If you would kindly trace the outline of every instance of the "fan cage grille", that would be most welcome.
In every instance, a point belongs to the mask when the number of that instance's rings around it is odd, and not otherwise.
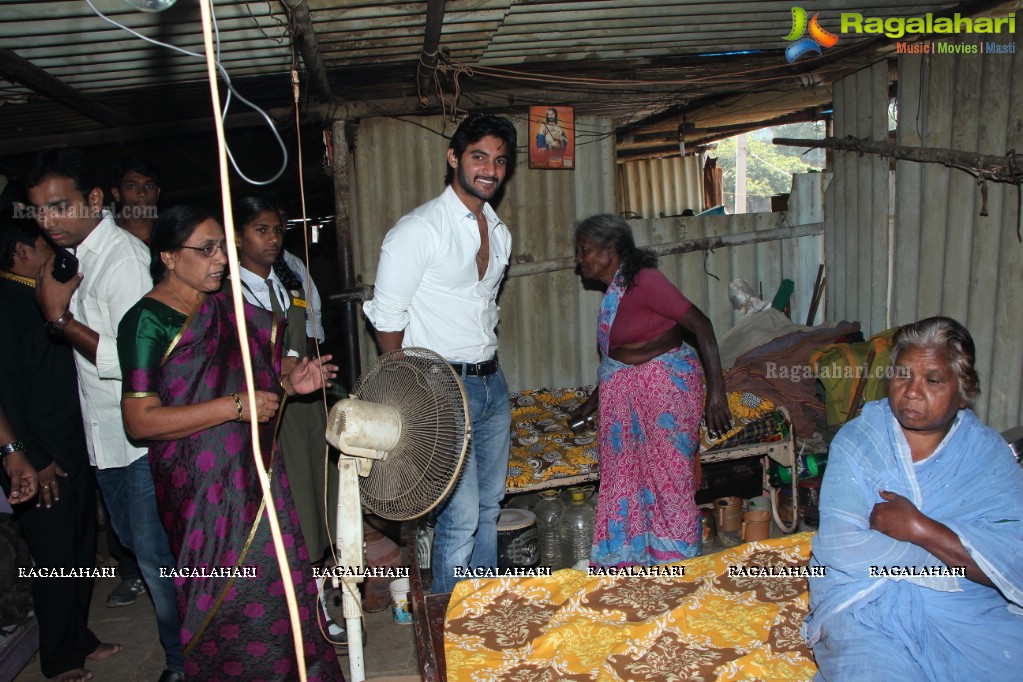
[[[383,355],[375,366],[361,378],[353,394],[356,399],[390,405],[399,411],[402,421],[402,432],[398,442],[385,459],[374,463],[369,475],[360,481],[362,503],[367,509],[384,518],[399,521],[414,519],[427,513],[441,502],[456,483],[469,445],[470,434],[468,404],[461,381],[447,362],[433,351],[421,348],[406,348]]]

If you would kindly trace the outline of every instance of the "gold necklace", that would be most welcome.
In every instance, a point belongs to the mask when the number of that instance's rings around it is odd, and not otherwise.
[[[168,283],[167,288],[174,296],[180,302],[185,306],[185,315],[191,315],[195,308],[200,304],[197,302],[191,305],[189,305]]]
[[[34,288],[36,287],[36,280],[31,278],[4,271],[0,271],[0,278],[7,279]]]

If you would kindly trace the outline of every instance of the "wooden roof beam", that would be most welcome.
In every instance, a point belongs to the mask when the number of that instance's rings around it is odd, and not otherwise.
[[[89,97],[11,50],[0,48],[0,74],[12,82],[19,83],[50,100],[57,102],[94,120],[108,127],[128,126],[130,122],[127,118]]]
[[[432,81],[432,71],[437,66],[439,59],[438,53],[444,18],[446,0],[428,0],[427,5],[423,47],[420,57],[420,63],[417,72],[420,99],[419,103],[422,108],[428,106],[428,95]]]
[[[294,39],[297,43],[305,66],[309,74],[310,83],[316,96],[320,101],[328,103],[334,101],[326,69],[319,46],[308,4],[303,0],[281,0],[292,20],[295,31]]]

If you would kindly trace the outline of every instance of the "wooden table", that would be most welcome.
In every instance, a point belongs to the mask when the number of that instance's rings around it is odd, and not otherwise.
[[[452,593],[432,594],[424,594],[422,575],[418,566],[413,538],[411,547],[405,546],[409,557],[413,619],[421,674],[423,682],[446,682],[446,670],[444,648],[444,627],[446,610]]]

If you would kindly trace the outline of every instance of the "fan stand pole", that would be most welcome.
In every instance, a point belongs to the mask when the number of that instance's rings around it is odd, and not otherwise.
[[[358,461],[342,454],[338,465],[339,473],[336,524],[338,559],[339,566],[344,568],[346,573],[359,573],[364,564],[363,545],[363,529],[358,476]],[[342,578],[342,600],[348,644],[348,654],[350,666],[350,681],[361,682],[365,679],[362,622],[362,609],[357,584],[364,578],[360,575]]]
[[[365,678],[365,667],[362,632],[361,607],[357,585],[345,583],[342,599],[348,642],[348,654],[350,665],[350,681],[355,682],[363,682]]]

